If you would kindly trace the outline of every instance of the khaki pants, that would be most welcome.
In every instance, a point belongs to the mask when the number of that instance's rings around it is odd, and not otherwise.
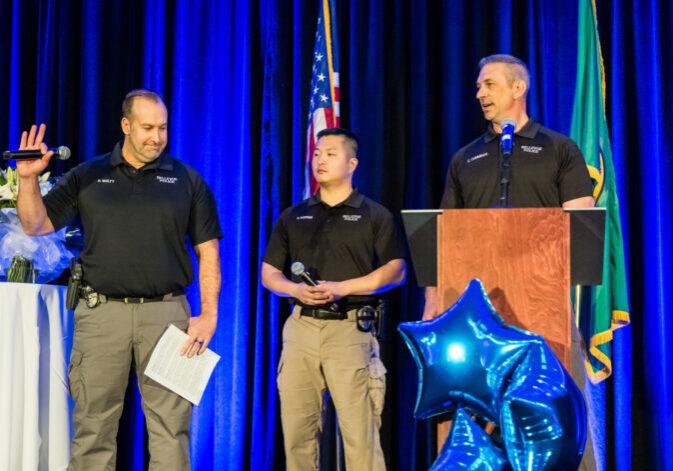
[[[296,306],[283,327],[283,348],[278,370],[278,383],[287,467],[291,471],[304,471],[317,470],[319,461],[319,436],[322,430],[321,420],[325,391],[329,390],[334,402],[344,443],[346,466],[348,471],[373,471],[386,470],[380,442],[379,431],[385,392],[385,369],[380,359],[378,342],[372,334],[358,331],[354,319],[355,311],[349,311],[349,320],[321,320],[300,316],[300,308]]]
[[[143,407],[149,435],[150,470],[189,470],[189,429],[191,417],[191,403],[146,377],[143,373],[155,344],[170,323],[185,331],[188,326],[190,311],[185,296],[178,296],[166,301],[141,304],[127,304],[111,301],[90,309],[82,300],[74,312],[75,330],[68,374],[70,392],[76,404],[73,414],[74,434],[71,445],[71,460],[68,470],[114,470],[116,462],[116,439],[131,362],[135,360]]]

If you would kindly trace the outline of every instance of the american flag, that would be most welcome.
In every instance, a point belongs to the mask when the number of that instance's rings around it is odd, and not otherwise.
[[[334,0],[320,0],[320,10],[314,47],[310,98],[304,176],[304,197],[307,198],[314,194],[317,189],[317,184],[312,173],[311,164],[315,147],[317,133],[326,128],[339,127],[340,123],[338,56],[337,32]]]

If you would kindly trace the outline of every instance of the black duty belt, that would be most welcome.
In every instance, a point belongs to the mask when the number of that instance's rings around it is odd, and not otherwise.
[[[99,303],[103,303],[111,301],[116,302],[122,302],[128,304],[140,304],[163,301],[184,294],[184,290],[180,289],[168,294],[154,297],[119,297],[107,296],[103,294],[94,292],[92,291],[88,293],[82,293],[81,298],[90,301],[92,298],[97,296],[97,302],[91,304],[97,305]]]
[[[333,311],[319,308],[315,308],[301,307],[301,316],[305,316],[310,317],[317,319],[324,320],[343,320],[348,318],[348,314],[345,312]]]

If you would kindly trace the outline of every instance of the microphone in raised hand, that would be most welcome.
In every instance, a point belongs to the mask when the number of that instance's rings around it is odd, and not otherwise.
[[[46,153],[43,153],[41,149],[21,149],[17,150],[8,150],[3,152],[3,160],[15,160],[19,161],[28,160],[37,160],[43,158]],[[61,160],[67,160],[71,156],[71,152],[69,148],[65,146],[59,146],[61,147],[47,149],[47,152],[53,152],[54,156]]]
[[[39,127],[32,125],[29,132],[24,131],[21,136],[19,151],[7,151],[3,153],[4,159],[15,159],[17,171],[20,177],[25,177],[36,176],[44,171],[54,153],[54,150],[50,150],[43,141],[46,131],[46,126],[42,123]],[[18,157],[24,155],[30,155],[31,157],[27,159]]]

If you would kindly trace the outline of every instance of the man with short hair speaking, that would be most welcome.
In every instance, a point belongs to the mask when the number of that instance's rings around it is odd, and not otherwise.
[[[125,138],[109,153],[81,164],[62,176],[52,190],[42,199],[37,177],[45,169],[52,154],[43,142],[45,126],[22,133],[21,149],[42,149],[43,159],[16,162],[20,180],[17,208],[24,231],[32,236],[57,231],[79,216],[83,224],[84,246],[81,255],[84,288],[74,315],[74,335],[68,375],[69,388],[76,405],[73,414],[74,433],[69,470],[114,470],[116,461],[116,439],[131,363],[135,363],[149,437],[150,470],[183,470],[190,469],[189,446],[191,403],[143,375],[153,347],[171,323],[190,335],[180,353],[191,355],[204,352],[216,329],[220,283],[219,240],[222,236],[213,195],[201,176],[191,167],[164,152],[167,142],[167,109],[157,93],[145,90],[133,90],[123,101],[121,126]],[[192,262],[186,243],[188,238],[199,261],[201,314],[192,318],[184,291],[193,281]]]
[[[378,295],[403,283],[406,271],[404,244],[390,212],[384,207],[359,193],[352,185],[353,174],[358,165],[356,136],[346,129],[330,128],[319,132],[312,164],[313,174],[320,187],[315,195],[284,211],[276,222],[264,256],[261,271],[263,286],[280,296],[293,298],[294,308],[283,329],[283,345],[277,380],[279,390],[287,467],[289,471],[317,471],[319,462],[319,435],[322,429],[321,417],[324,397],[328,389],[334,402],[344,443],[346,467],[349,471],[382,471],[385,466],[379,435],[385,391],[385,369],[379,357],[379,345],[371,329],[371,322],[364,320],[363,314],[369,316],[377,305]],[[289,280],[284,272],[289,261],[302,264],[317,286],[304,282],[293,267],[294,276]]]
[[[510,55],[498,54],[483,58],[479,63],[480,69],[476,84],[477,90],[476,96],[485,118],[491,123],[485,133],[455,153],[448,169],[443,197],[440,205],[442,209],[468,208],[486,208],[500,206],[500,171],[501,167],[500,138],[503,131],[501,126],[506,119],[513,119],[516,123],[514,130],[514,143],[511,155],[511,180],[509,184],[509,206],[522,208],[541,207],[585,208],[594,206],[593,186],[581,151],[571,139],[541,125],[528,116],[526,109],[526,98],[530,83],[528,70],[524,62]],[[585,373],[581,352],[581,337],[573,322],[571,351],[572,359],[572,376],[583,393]],[[437,287],[427,287],[423,320],[430,320],[438,315]],[[595,466],[589,430],[581,469],[595,470]]]

